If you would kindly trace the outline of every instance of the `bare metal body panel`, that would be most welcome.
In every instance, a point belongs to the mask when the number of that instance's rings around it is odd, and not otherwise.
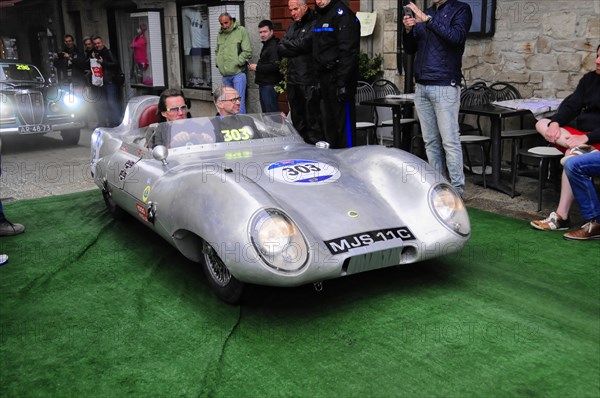
[[[136,122],[143,109],[157,101],[157,97],[137,97],[129,106],[123,124],[115,129],[97,129],[92,136],[92,172],[97,186],[111,193],[114,202],[152,229],[193,261],[200,260],[202,239],[210,243],[229,270],[239,281],[267,285],[291,286],[320,281],[392,265],[412,263],[458,251],[468,242],[469,234],[457,234],[441,222],[432,209],[431,188],[446,182],[426,163],[409,153],[376,145],[335,150],[307,145],[287,121],[275,115],[243,115],[252,119],[249,139],[243,139],[243,129],[237,140],[224,141],[216,127],[211,138],[215,141],[171,146],[164,162],[154,158],[151,149],[145,147],[148,128],[138,129]],[[265,264],[252,241],[250,224],[258,211],[275,208],[282,210],[294,221],[308,245],[308,264],[296,272],[282,272]],[[175,132],[207,133],[210,126],[220,122],[214,118],[197,118],[175,123],[166,128],[174,139]]]

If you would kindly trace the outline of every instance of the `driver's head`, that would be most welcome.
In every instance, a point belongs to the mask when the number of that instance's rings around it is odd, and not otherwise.
[[[158,113],[168,121],[172,121],[186,118],[187,114],[187,108],[184,96],[182,91],[177,89],[166,89],[161,93],[158,104]]]
[[[219,114],[222,116],[236,115],[240,112],[241,98],[238,92],[233,87],[221,86],[215,90],[213,94],[214,98],[215,105]]]

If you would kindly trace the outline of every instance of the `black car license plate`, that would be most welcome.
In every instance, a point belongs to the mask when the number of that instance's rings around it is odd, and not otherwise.
[[[36,125],[27,125],[19,126],[18,129],[19,134],[29,134],[44,133],[51,132],[52,130],[52,126],[48,124],[38,124]]]

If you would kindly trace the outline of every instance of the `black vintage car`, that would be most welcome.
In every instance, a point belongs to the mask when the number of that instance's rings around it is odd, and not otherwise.
[[[80,129],[85,126],[84,118],[86,101],[84,88],[72,85],[60,85],[52,84],[42,75],[37,67],[30,64],[12,60],[0,60],[0,136],[15,135],[40,135],[59,130],[64,141],[67,145],[74,145],[78,143],[80,135]]]

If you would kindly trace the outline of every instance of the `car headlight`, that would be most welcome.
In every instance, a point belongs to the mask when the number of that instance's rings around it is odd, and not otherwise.
[[[437,184],[430,192],[430,204],[435,215],[448,229],[462,236],[466,236],[470,234],[470,221],[466,209],[462,200],[458,194],[447,184]]]
[[[8,96],[4,94],[0,94],[0,118],[9,118],[14,117],[14,113],[13,109],[12,104],[9,100]]]
[[[308,257],[308,247],[303,236],[294,222],[285,214],[281,211],[276,209],[266,209],[258,212],[252,220],[250,233],[252,242],[261,257],[267,265],[280,271],[287,272],[294,272],[299,270],[306,264]]]
[[[64,105],[68,108],[71,109],[76,108],[80,106],[81,100],[78,96],[74,95],[71,91],[71,93],[65,93],[65,94],[62,100]]]

